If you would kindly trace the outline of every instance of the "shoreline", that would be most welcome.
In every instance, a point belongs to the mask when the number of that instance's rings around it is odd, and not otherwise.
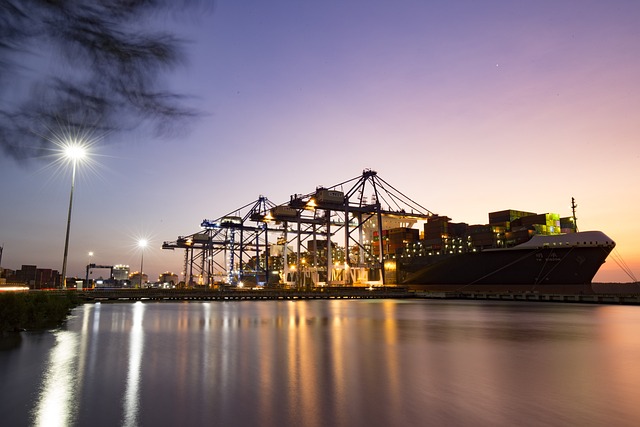
[[[374,287],[330,287],[306,290],[287,289],[231,290],[213,290],[191,289],[186,290],[166,289],[132,289],[86,290],[11,292],[0,293],[0,335],[4,338],[23,331],[34,331],[51,329],[59,326],[66,320],[72,308],[85,303],[116,302],[228,301],[257,300],[300,300],[323,299],[413,299],[464,300],[482,300],[520,302],[545,302],[632,305],[640,305],[640,283],[593,283],[593,293],[555,293],[536,291],[503,291],[427,289],[412,289],[394,286]]]

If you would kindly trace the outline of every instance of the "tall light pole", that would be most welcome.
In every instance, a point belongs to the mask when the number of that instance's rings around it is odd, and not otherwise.
[[[85,148],[79,144],[70,144],[65,147],[64,152],[64,156],[72,161],[72,178],[68,213],[63,261],[62,272],[62,288],[67,289],[66,278],[66,273],[70,228],[73,202],[73,198],[75,183],[75,179],[77,162],[85,156]]]
[[[88,289],[92,287],[90,286],[89,285],[89,274],[91,267],[91,261],[94,254],[94,252],[93,251],[89,251],[88,254],[88,264],[86,268],[86,272],[85,283]]]
[[[141,239],[138,241],[138,245],[141,249],[141,253],[140,280],[140,288],[142,288],[143,278],[143,269],[144,249],[148,243],[146,239]]]

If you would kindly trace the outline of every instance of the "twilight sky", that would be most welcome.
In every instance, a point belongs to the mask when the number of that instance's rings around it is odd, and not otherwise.
[[[69,255],[68,273],[83,276],[89,250],[97,264],[127,264],[138,271],[141,258],[136,239],[146,236],[152,244],[144,252],[144,270],[152,279],[166,270],[181,273],[184,252],[162,251],[161,242],[197,232],[203,218],[217,218],[264,195],[276,204],[286,202],[293,193],[309,193],[319,185],[329,186],[360,175],[366,167],[433,212],[449,216],[454,222],[488,223],[487,212],[513,209],[570,216],[571,196],[577,199],[579,229],[603,231],[616,241],[618,253],[637,277],[640,273],[640,169],[640,2],[635,0],[471,1],[405,0],[400,1],[368,0],[302,2],[293,0],[251,1],[218,0],[215,9],[202,17],[165,22],[187,41],[189,63],[169,76],[171,89],[194,96],[191,103],[208,114],[173,140],[158,140],[141,132],[108,137],[94,148],[92,168],[80,165],[76,183]],[[4,157],[0,158],[0,245],[4,245],[2,267],[17,269],[24,263],[61,270],[71,170],[36,161],[24,165]],[[594,281],[631,281],[611,257]]]

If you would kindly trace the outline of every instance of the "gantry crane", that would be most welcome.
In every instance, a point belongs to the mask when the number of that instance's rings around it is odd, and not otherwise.
[[[428,219],[434,214],[399,191],[377,175],[375,171],[366,168],[362,175],[329,187],[317,187],[311,194],[293,194],[288,202],[276,206],[264,196],[228,214],[214,220],[202,220],[201,231],[163,244],[164,249],[185,248],[184,274],[186,283],[193,284],[195,275],[201,277],[200,283],[210,287],[216,277],[229,284],[241,283],[244,277],[254,276],[256,282],[271,283],[277,279],[292,286],[329,285],[349,285],[355,283],[386,283],[384,264],[386,253],[383,243],[383,232],[390,228],[404,227],[409,228],[418,221]],[[343,240],[343,253],[338,255],[336,240]],[[282,253],[270,254],[271,247]],[[289,257],[295,258],[294,263],[289,264]],[[296,250],[289,249],[291,244]]]
[[[215,282],[224,282],[230,284],[238,284],[244,276],[250,275],[255,277],[256,282],[260,282],[261,277],[268,278],[268,256],[264,256],[266,262],[260,263],[261,255],[268,250],[268,240],[269,230],[267,224],[261,223],[251,225],[251,217],[263,216],[272,208],[276,206],[264,196],[260,195],[258,199],[223,216],[213,220],[204,219],[201,224],[201,230],[190,235],[178,237],[176,241],[163,243],[163,249],[185,249],[184,268],[183,273],[186,283],[190,285],[197,283],[209,287]],[[247,268],[248,264],[253,264],[252,268]],[[252,263],[246,261],[252,259]]]
[[[353,284],[354,282],[385,283],[384,267],[385,251],[382,241],[383,231],[390,228],[403,227],[409,228],[419,220],[426,220],[434,214],[402,193],[378,176],[375,171],[366,168],[360,176],[329,187],[318,187],[314,192],[304,195],[294,194],[288,203],[272,209],[272,216],[276,219],[285,220],[284,215],[276,215],[279,207],[286,216],[287,223],[295,226],[292,239],[286,242],[297,241],[297,253],[295,269],[299,272],[308,271],[310,267],[302,265],[304,260],[301,256],[301,244],[307,240],[310,234],[314,240],[320,235],[325,243],[324,254],[324,266],[320,266],[316,260],[313,265],[322,272],[327,284]],[[344,253],[338,263],[333,261],[332,237],[337,237],[343,231]],[[314,258],[318,256],[317,241],[311,245]],[[295,274],[294,278],[297,285],[303,283],[302,274]],[[291,267],[285,262],[285,269]],[[290,210],[280,208],[287,206]]]

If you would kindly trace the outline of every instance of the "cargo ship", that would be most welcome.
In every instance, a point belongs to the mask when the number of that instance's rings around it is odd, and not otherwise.
[[[389,230],[386,241],[394,255],[394,263],[387,271],[391,270],[396,282],[413,288],[444,291],[521,291],[583,293],[591,293],[591,281],[615,246],[615,242],[601,231],[577,231],[575,217],[561,218],[556,214],[540,214],[511,210],[489,213],[489,224],[477,226],[451,223],[448,217],[434,217],[425,224],[423,239],[407,237],[407,233],[416,233],[408,228],[403,231]],[[393,246],[402,239],[402,245]]]

